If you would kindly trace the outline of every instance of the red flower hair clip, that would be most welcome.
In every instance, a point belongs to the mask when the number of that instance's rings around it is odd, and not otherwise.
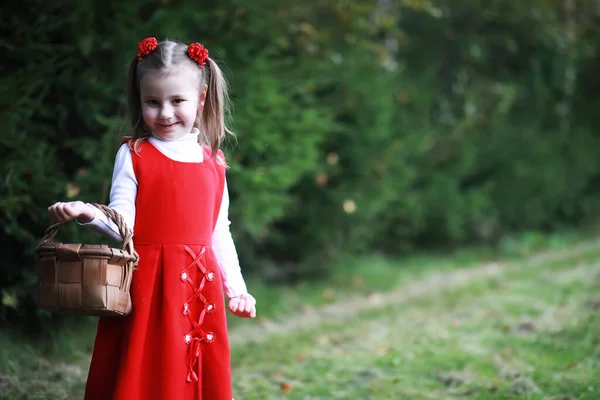
[[[200,68],[204,68],[205,62],[209,58],[209,53],[207,49],[201,44],[196,42],[189,45],[187,49],[188,56],[199,64]]]
[[[137,59],[141,61],[142,57],[147,55],[154,50],[155,50],[158,45],[158,42],[156,38],[152,37],[149,37],[144,39],[139,43],[138,48]]]

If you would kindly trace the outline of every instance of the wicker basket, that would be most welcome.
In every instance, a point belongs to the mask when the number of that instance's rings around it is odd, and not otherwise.
[[[122,249],[111,248],[106,245],[72,244],[55,243],[53,240],[62,224],[57,222],[48,228],[36,251],[39,262],[39,307],[63,314],[98,316],[124,316],[129,314],[132,308],[130,290],[133,273],[138,261],[138,256],[134,249],[131,236],[121,215],[104,205],[93,204],[117,225],[124,240]]]

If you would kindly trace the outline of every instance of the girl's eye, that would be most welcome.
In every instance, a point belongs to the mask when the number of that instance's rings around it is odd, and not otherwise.
[[[173,102],[176,104],[180,104],[181,103],[185,101],[182,99],[175,99]]]
[[[155,100],[148,100],[147,103],[149,105],[154,106],[158,105],[158,102]]]

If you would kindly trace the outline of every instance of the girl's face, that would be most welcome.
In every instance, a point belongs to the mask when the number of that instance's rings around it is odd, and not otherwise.
[[[205,85],[201,93],[199,89],[200,85],[197,74],[189,68],[172,68],[167,71],[150,71],[143,75],[140,82],[140,89],[143,119],[146,125],[156,137],[167,140],[179,139],[192,132],[197,115],[203,108],[206,91]]]

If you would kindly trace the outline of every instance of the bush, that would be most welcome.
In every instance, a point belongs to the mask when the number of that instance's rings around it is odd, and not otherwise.
[[[194,1],[159,1],[154,2],[45,4],[9,3],[2,26],[5,73],[0,78],[3,92],[0,118],[6,132],[1,136],[0,241],[5,252],[1,265],[2,318],[24,324],[40,322],[35,302],[36,280],[32,251],[47,225],[46,207],[57,200],[74,198],[97,202],[107,202],[114,157],[125,129],[123,107],[126,69],[140,39],[148,35],[203,42],[224,67],[231,81],[236,137],[224,150],[232,166],[229,176],[232,227],[245,272],[262,278],[277,281],[322,276],[329,270],[324,266],[341,252],[382,251],[394,254],[429,245],[454,245],[480,241],[493,242],[506,233],[522,230],[547,230],[588,219],[597,213],[599,166],[595,155],[599,137],[590,126],[600,107],[596,99],[600,81],[592,67],[598,60],[599,41],[593,30],[597,17],[541,1],[533,5],[460,2],[327,2],[298,3],[261,1],[248,4],[232,1],[198,7]],[[100,239],[76,226],[68,226],[60,233],[63,241],[94,241]]]

